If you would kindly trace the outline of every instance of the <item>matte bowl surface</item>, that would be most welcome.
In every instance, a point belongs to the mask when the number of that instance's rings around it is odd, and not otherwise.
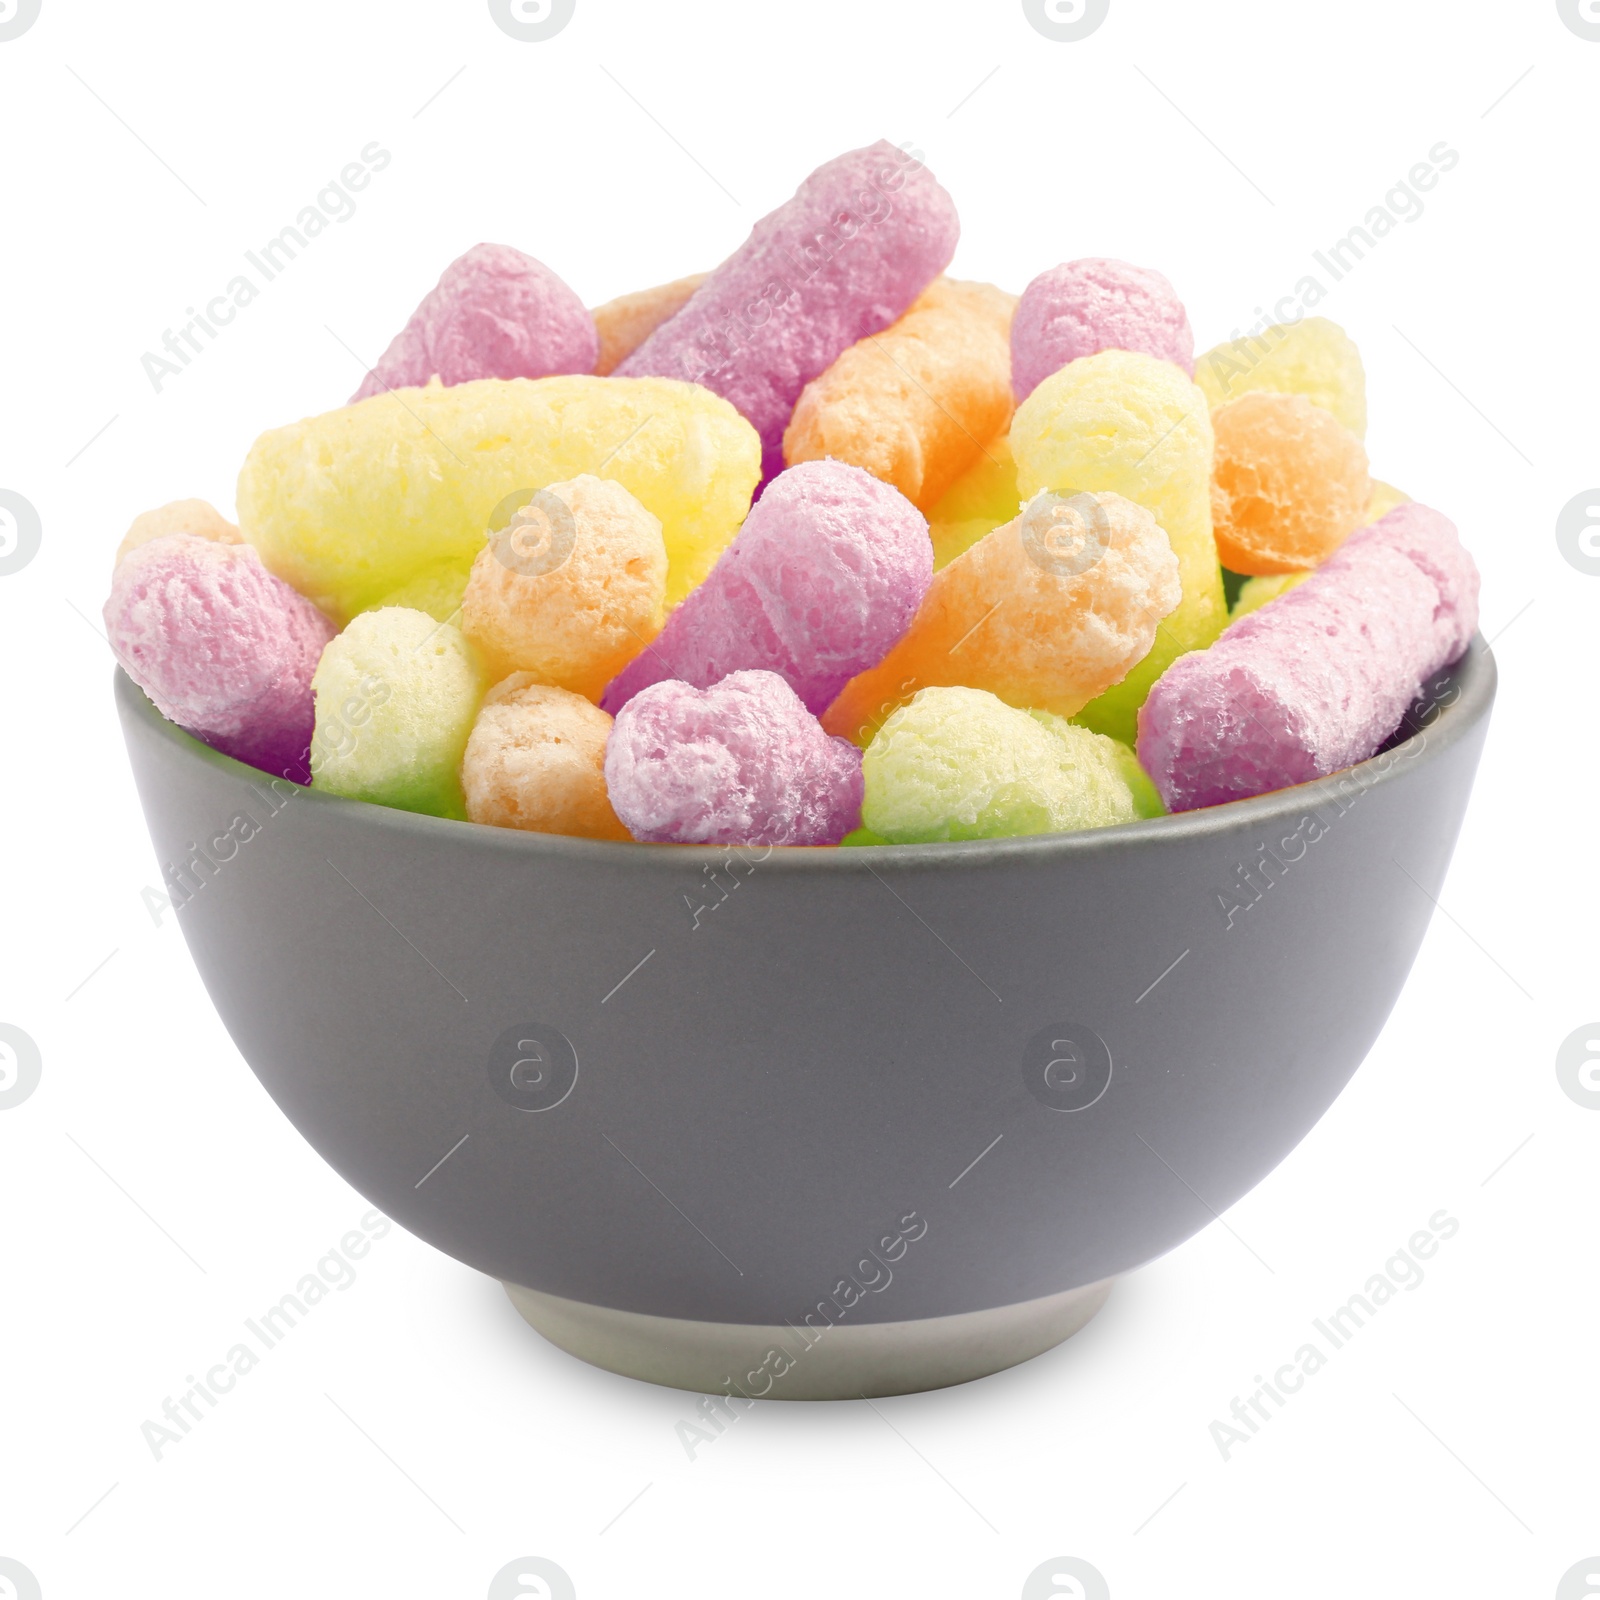
[[[199,972],[240,1051],[293,1124],[350,1183],[413,1233],[522,1292],[557,1318],[590,1309],[648,1342],[659,1318],[744,1327],[865,1329],[1061,1303],[1174,1247],[1241,1197],[1304,1138],[1361,1062],[1398,996],[1427,925],[1467,804],[1495,690],[1493,659],[1478,639],[1381,755],[1328,779],[1245,802],[1093,832],[954,844],[831,850],[644,846],[535,835],[419,816],[274,783],[170,726],[120,672],[115,696],[151,835]],[[701,1373],[595,1354],[575,1335],[559,1341],[620,1369],[705,1387]]]

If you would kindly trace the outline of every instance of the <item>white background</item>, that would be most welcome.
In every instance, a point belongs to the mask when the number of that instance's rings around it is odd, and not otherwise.
[[[1018,1596],[1030,1571],[1057,1554],[1093,1562],[1116,1597],[1552,1596],[1571,1565],[1600,1552],[1596,1249],[1600,1116],[1560,1091],[1556,1047],[1600,1011],[1595,974],[1595,578],[1563,561],[1553,535],[1560,507],[1598,481],[1595,173],[1600,49],[1563,25],[1555,4],[1118,0],[1093,38],[1050,43],[1016,4],[586,0],[557,39],[515,43],[479,4],[44,0],[39,22],[0,49],[0,482],[39,509],[42,551],[0,585],[6,925],[0,1015],[39,1043],[42,1085],[0,1120],[0,1553],[29,1567],[47,1600],[94,1596],[482,1596],[503,1564],[530,1553],[561,1563],[582,1597]],[[962,212],[955,273],[1020,288],[1058,260],[1103,253],[1161,267],[1181,289],[1203,349],[1256,317],[1442,139],[1461,162],[1321,307],[1357,338],[1369,369],[1373,471],[1454,516],[1478,561],[1503,685],[1483,771],[1435,922],[1392,1021],[1350,1088],[1282,1169],[1189,1244],[1127,1278],[1083,1335],[1025,1367],[956,1390],[877,1403],[760,1406],[690,1461],[674,1432],[693,1398],[593,1371],[539,1341],[491,1282],[397,1231],[183,1442],[155,1462],[139,1429],[367,1210],[276,1112],[223,1033],[169,914],[157,925],[140,896],[158,878],[111,712],[109,654],[96,629],[115,541],[139,509],[195,494],[231,513],[233,476],[258,431],[342,401],[446,261],[479,239],[510,242],[550,264],[590,302],[714,264],[818,162],[880,136],[916,142]],[[1442,1207],[1461,1222],[1417,1289],[1401,1294],[1251,1442],[1224,1462],[1207,1429]],[[139,362],[373,139],[394,155],[348,221],[332,227],[160,395]]]

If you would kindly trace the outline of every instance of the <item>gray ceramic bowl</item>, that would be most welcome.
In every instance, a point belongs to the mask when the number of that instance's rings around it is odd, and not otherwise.
[[[979,1377],[1052,1347],[1093,1315],[1116,1277],[1173,1248],[1249,1190],[1307,1134],[1363,1059],[1399,993],[1430,917],[1468,799],[1495,691],[1493,660],[1478,640],[1384,753],[1335,777],[1246,802],[1089,833],[897,848],[740,850],[613,844],[476,827],[293,789],[212,751],[167,723],[120,673],[116,696],[149,828],[198,969],[238,1048],[293,1124],[353,1186],[422,1239],[503,1282],[524,1317],[556,1344],[611,1370],[695,1390],[803,1399],[911,1391]]]

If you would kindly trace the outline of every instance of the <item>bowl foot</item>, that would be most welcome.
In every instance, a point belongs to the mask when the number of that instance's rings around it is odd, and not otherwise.
[[[1114,1280],[1109,1279],[1039,1299],[980,1311],[909,1321],[834,1325],[822,1328],[710,1322],[671,1318],[595,1306],[504,1283],[507,1294],[522,1317],[551,1343],[588,1363],[625,1376],[703,1394],[743,1394],[751,1398],[817,1400],[887,1396],[947,1387],[1004,1370],[1056,1346],[1082,1328],[1105,1303]]]

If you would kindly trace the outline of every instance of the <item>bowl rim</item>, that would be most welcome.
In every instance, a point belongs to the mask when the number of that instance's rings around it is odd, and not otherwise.
[[[876,875],[879,868],[942,870],[1067,857],[1253,831],[1347,798],[1352,781],[1360,793],[1394,782],[1417,761],[1432,761],[1473,732],[1488,716],[1498,685],[1493,651],[1477,633],[1463,655],[1424,684],[1420,720],[1412,707],[1401,727],[1415,721],[1417,729],[1404,739],[1392,738],[1373,756],[1323,777],[1263,795],[1097,829],[987,839],[842,847],[640,843],[531,832],[415,813],[294,785],[296,801],[405,837],[546,858],[677,872],[687,849],[704,854],[756,853],[764,868],[820,874]],[[124,716],[134,718],[183,756],[247,783],[280,785],[289,782],[227,756],[167,720],[120,666],[114,668],[114,696]]]

